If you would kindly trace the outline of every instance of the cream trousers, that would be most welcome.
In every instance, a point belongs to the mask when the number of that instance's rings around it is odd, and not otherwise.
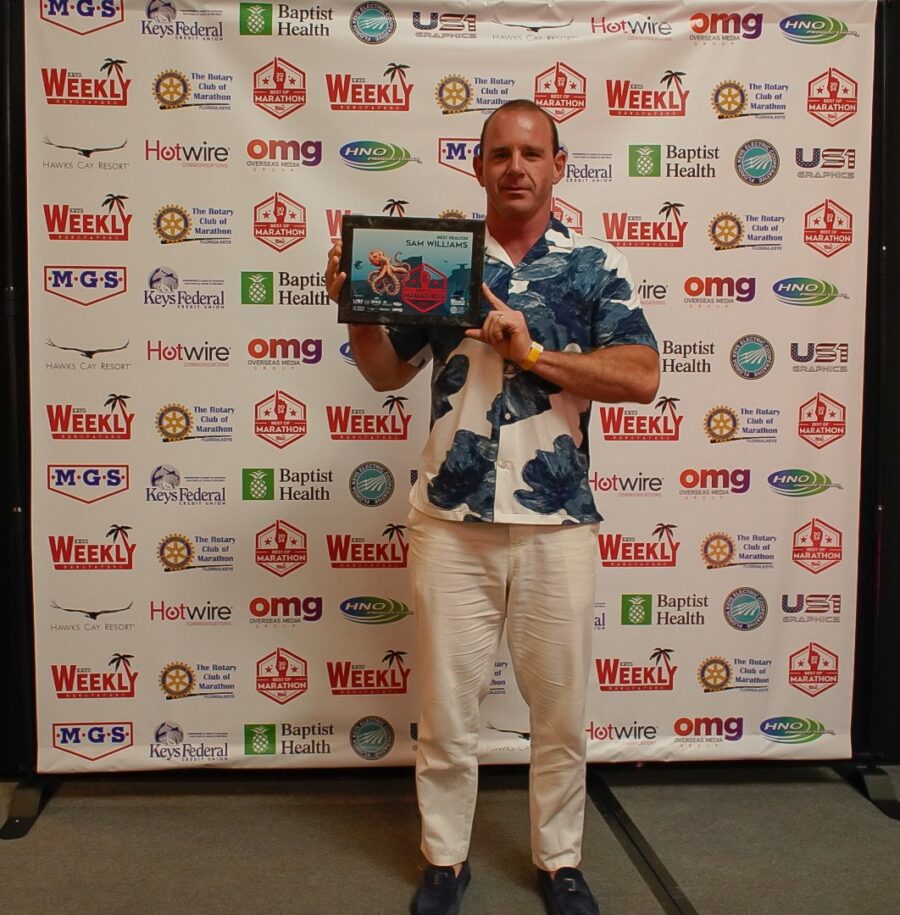
[[[467,859],[477,788],[478,768],[479,706],[490,686],[497,649],[504,625],[518,687],[530,710],[531,760],[529,789],[532,857],[537,867],[547,870],[580,864],[584,812],[586,738],[584,708],[590,659],[597,556],[596,525],[532,525],[458,522],[438,520],[413,509],[409,521],[411,576],[419,642],[418,675],[421,701],[416,770],[418,800],[422,821],[422,852],[435,865],[451,865]]]

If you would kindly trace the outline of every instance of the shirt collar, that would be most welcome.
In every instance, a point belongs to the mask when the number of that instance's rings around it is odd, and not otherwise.
[[[545,255],[549,249],[568,250],[574,248],[574,239],[565,225],[551,214],[547,228],[542,236],[538,238],[521,263],[527,263]],[[486,225],[485,230],[485,254],[490,257],[503,263],[512,268],[514,267],[504,247],[494,239]]]

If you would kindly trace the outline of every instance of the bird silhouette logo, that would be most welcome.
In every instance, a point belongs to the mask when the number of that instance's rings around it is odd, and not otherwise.
[[[74,351],[80,353],[87,359],[92,359],[97,353],[106,353],[120,351],[128,347],[130,341],[126,341],[124,345],[116,347],[96,348],[89,349],[70,346],[62,346],[55,343],[52,339],[48,337],[46,343],[48,346],[67,351]]]
[[[118,146],[108,147],[83,148],[75,146],[63,145],[55,143],[46,136],[42,139],[45,144],[57,148],[75,151],[80,156],[89,159],[94,153],[114,151],[124,148],[127,143],[127,138],[123,143]]]

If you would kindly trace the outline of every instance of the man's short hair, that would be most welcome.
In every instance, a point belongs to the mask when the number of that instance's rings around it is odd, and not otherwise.
[[[479,153],[483,147],[488,126],[496,114],[506,110],[526,110],[540,113],[547,121],[551,129],[553,152],[554,158],[559,151],[560,145],[556,123],[551,116],[538,105],[529,99],[520,98],[511,100],[496,108],[485,120],[482,127],[479,143]]]

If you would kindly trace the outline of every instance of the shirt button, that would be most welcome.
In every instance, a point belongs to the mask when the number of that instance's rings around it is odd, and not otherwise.
[[[504,418],[507,420],[511,420],[512,418],[512,414],[508,412],[507,411],[504,415]]]

